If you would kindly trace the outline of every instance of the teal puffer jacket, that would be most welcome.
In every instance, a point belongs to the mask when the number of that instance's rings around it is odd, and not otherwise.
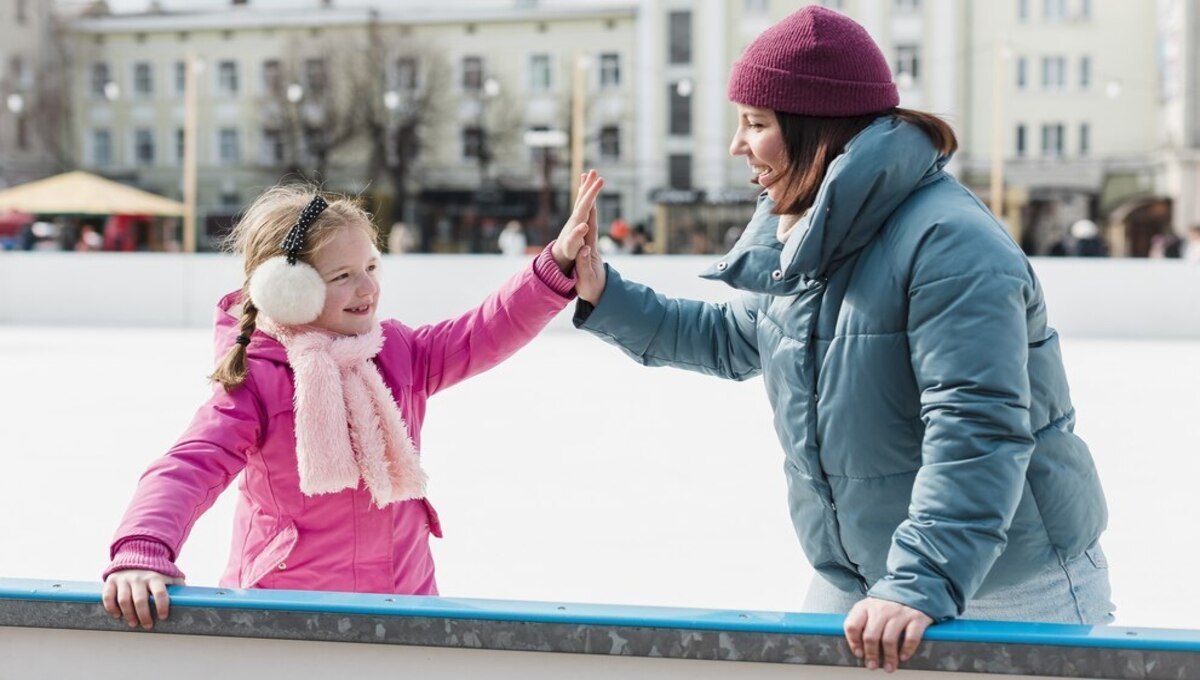
[[[960,615],[969,599],[1030,578],[1050,564],[1081,554],[1101,535],[1108,517],[1103,492],[1087,445],[1072,432],[1075,420],[1056,333],[1047,323],[1043,292],[1030,264],[1003,228],[972,194],[942,170],[946,161],[919,128],[890,116],[875,121],[832,163],[812,209],[801,219],[785,245],[778,242],[772,202],[765,196],[734,250],[703,275],[747,292],[724,305],[666,298],[609,270],[606,289],[595,308],[581,301],[574,321],[646,365],[679,367],[737,380],[763,375],[784,453],[792,519],[803,548],[819,574],[842,589],[909,605],[940,621]]]

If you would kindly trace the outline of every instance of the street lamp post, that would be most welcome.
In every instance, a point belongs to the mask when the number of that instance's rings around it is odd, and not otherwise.
[[[197,131],[197,95],[198,75],[202,65],[190,52],[185,58],[184,79],[184,124],[183,173],[182,182],[184,205],[182,251],[189,253],[195,252],[197,243],[197,217],[196,213],[197,195],[197,155],[196,151]]]
[[[996,49],[994,68],[993,99],[993,113],[990,186],[990,208],[997,219],[1003,220],[1004,202],[1004,133],[1007,128],[1007,122],[1004,118],[1008,85],[1006,81],[1007,63],[1013,57],[1013,49],[1008,45],[1002,42]],[[1019,241],[1019,234],[1013,234],[1014,238]]]
[[[525,132],[524,141],[527,146],[540,150],[541,180],[537,226],[539,239],[544,237],[551,218],[552,189],[552,176],[554,159],[554,150],[566,146],[569,137],[562,130],[533,130]]]

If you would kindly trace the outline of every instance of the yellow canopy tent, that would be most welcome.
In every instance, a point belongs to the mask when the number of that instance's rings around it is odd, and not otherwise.
[[[183,216],[184,204],[82,171],[75,171],[16,186],[0,192],[0,211],[12,210],[35,214],[68,215],[144,215],[170,217]]]

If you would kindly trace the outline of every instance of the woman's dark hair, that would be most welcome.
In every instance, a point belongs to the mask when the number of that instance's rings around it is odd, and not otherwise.
[[[891,115],[915,125],[927,134],[941,155],[948,155],[957,150],[959,144],[950,125],[933,114],[899,108],[888,111],[853,117],[827,118],[806,116],[777,111],[776,115],[787,153],[789,169],[783,193],[774,210],[775,214],[802,214],[812,206],[831,162],[844,151],[845,147],[853,138],[874,121],[884,115]]]

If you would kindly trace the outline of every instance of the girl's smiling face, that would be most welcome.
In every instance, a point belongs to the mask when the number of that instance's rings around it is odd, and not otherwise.
[[[368,332],[373,327],[380,291],[377,273],[379,265],[379,253],[367,229],[352,225],[347,225],[338,228],[332,239],[313,255],[313,265],[326,284],[325,304],[320,316],[311,324],[316,327],[340,335],[358,335]]]
[[[736,156],[746,156],[752,175],[751,182],[763,187],[772,200],[779,202],[790,167],[784,139],[775,112],[769,109],[737,104],[738,126],[731,143],[730,154]]]

